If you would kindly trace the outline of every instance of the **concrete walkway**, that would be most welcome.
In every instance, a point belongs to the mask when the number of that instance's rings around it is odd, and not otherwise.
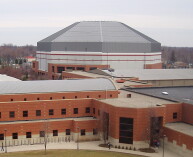
[[[101,141],[94,141],[90,142],[80,142],[79,145],[79,149],[96,150],[110,151],[121,152],[133,154],[139,155],[143,155],[149,157],[163,157],[163,151],[160,147],[157,153],[144,153],[139,151],[127,150],[123,149],[111,148],[110,150],[107,148],[100,147],[97,145],[101,144]],[[36,145],[29,145],[15,146],[7,147],[7,152],[28,151],[31,150],[40,150],[44,149],[44,145],[42,144],[38,144]],[[47,148],[48,149],[77,149],[77,143],[73,142],[68,142],[66,143],[48,143]],[[165,150],[164,156],[167,157],[182,157],[166,149]],[[5,153],[1,151],[0,151],[0,153]]]

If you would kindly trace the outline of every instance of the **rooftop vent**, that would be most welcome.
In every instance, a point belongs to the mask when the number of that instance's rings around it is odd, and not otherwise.
[[[163,95],[168,95],[168,92],[162,92]]]

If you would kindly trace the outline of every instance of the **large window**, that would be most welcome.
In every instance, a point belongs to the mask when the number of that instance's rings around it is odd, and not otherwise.
[[[10,111],[9,113],[9,117],[12,118],[16,117],[15,116],[15,112],[14,111]]]
[[[133,118],[128,118],[120,117],[120,126],[119,130],[120,128],[119,137],[119,142],[122,143],[133,144]]]
[[[28,117],[28,111],[23,111],[23,117]]]

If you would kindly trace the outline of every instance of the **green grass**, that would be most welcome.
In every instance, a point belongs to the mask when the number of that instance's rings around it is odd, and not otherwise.
[[[143,156],[139,156],[130,154],[114,152],[106,151],[102,151],[84,150],[47,150],[47,154],[45,155],[43,150],[39,150],[35,151],[31,151],[17,152],[12,152],[5,154],[7,153],[0,154],[0,157],[141,157]]]

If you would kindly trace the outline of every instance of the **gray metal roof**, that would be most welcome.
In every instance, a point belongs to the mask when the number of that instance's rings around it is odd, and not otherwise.
[[[193,104],[193,87],[153,87],[149,88],[141,88],[131,89],[127,88],[127,90],[135,92],[152,96],[165,99],[170,100],[181,102],[185,102],[188,103]],[[169,94],[163,94],[163,92],[167,92]]]
[[[177,80],[184,79],[193,79],[193,69],[148,69],[130,70],[121,70],[117,69],[113,72],[109,72],[106,70],[103,71],[106,72],[109,74],[110,74],[115,77],[138,77],[140,81],[151,80]]]
[[[88,91],[115,90],[116,90],[116,88],[112,82],[108,79],[103,78],[99,78],[97,79],[88,79],[68,80],[51,80],[31,81],[20,81],[4,82],[0,82],[0,94],[13,94],[32,93],[43,93],[62,92],[73,92]]]
[[[85,21],[83,22],[77,22],[50,36],[38,42],[38,50],[41,51],[78,51],[101,52],[114,52],[121,53],[128,52],[126,53],[133,52],[161,52],[161,44],[132,28],[124,24],[119,22],[107,21]]]

